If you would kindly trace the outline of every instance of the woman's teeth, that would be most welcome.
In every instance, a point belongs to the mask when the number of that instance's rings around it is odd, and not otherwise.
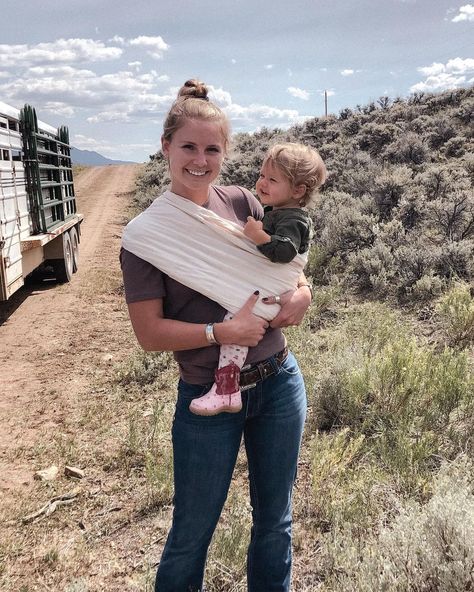
[[[192,171],[194,170],[187,169],[187,171],[191,174],[195,176],[202,176],[206,174],[206,171]]]

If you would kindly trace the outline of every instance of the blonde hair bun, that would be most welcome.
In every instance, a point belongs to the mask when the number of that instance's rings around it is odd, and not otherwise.
[[[202,82],[196,79],[190,79],[183,84],[178,93],[178,98],[193,98],[200,99],[208,101],[208,89],[206,85]]]
[[[208,87],[202,82],[196,79],[190,79],[183,84],[178,93],[178,97],[172,105],[167,115],[163,124],[163,131],[162,140],[171,141],[173,134],[189,120],[197,120],[217,123],[221,130],[224,143],[224,150],[227,153],[230,142],[231,133],[229,120],[224,112],[208,98]]]

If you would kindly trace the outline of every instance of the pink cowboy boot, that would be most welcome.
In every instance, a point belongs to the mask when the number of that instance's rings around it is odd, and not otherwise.
[[[211,388],[206,394],[199,398],[193,399],[190,405],[190,411],[197,415],[210,416],[223,412],[237,413],[242,409],[241,393],[239,388],[240,372],[240,368],[232,361],[228,365],[217,369],[215,372],[215,382]]]

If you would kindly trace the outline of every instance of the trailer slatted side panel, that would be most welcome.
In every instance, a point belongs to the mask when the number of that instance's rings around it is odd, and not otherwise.
[[[27,239],[31,233],[31,220],[28,209],[28,199],[25,183],[25,169],[21,158],[22,154],[22,142],[17,120],[0,115],[0,267],[2,298],[6,298],[23,284],[21,241]]]
[[[70,153],[68,129],[60,126],[56,135],[39,129],[35,111],[32,107],[25,105],[21,112],[20,119],[24,145],[24,161],[26,169],[28,192],[31,198],[30,210],[32,214],[34,232],[48,232],[59,226],[76,213],[76,205],[72,177],[72,163]]]
[[[21,111],[0,101],[0,301],[6,300],[23,285],[25,277],[44,263],[48,264],[59,282],[67,282],[77,269],[80,226],[83,216],[77,213],[73,182],[68,129],[63,126],[56,130],[48,124],[38,121],[35,110],[27,104]]]

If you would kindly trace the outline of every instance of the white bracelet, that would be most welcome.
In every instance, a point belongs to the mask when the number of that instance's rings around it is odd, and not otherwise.
[[[205,332],[206,338],[208,342],[209,343],[213,345],[219,345],[219,343],[215,337],[214,332],[214,323],[208,323],[205,328]]]

